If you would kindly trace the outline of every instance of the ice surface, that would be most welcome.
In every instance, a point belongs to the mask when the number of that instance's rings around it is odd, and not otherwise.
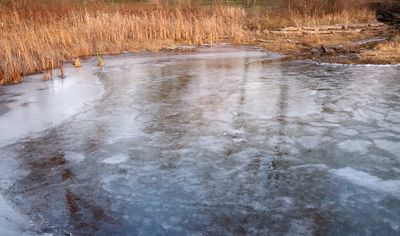
[[[129,157],[127,155],[121,154],[117,154],[117,155],[110,157],[102,161],[102,163],[111,164],[119,164],[124,162],[128,160]]]
[[[341,66],[300,61],[267,63],[263,60],[279,57],[258,49],[221,47],[194,50],[190,52],[125,54],[105,57],[106,66],[102,69],[95,68],[96,58],[82,61],[82,68],[66,68],[67,78],[43,82],[40,75],[30,76],[21,85],[0,87],[0,96],[4,102],[0,103],[0,206],[7,210],[0,213],[0,227],[14,235],[20,232],[33,232],[60,235],[70,232],[74,235],[399,235],[400,209],[399,183],[400,158],[400,125],[397,118],[400,111],[400,67],[392,66],[379,67]]]
[[[89,67],[85,67],[77,69],[66,68],[65,73],[70,76],[65,80],[56,79],[43,82],[36,76],[30,76],[26,78],[26,82],[4,89],[6,92],[0,92],[0,99],[4,100],[11,96],[12,98],[6,105],[10,110],[0,116],[0,128],[1,132],[0,139],[0,147],[4,146],[39,131],[54,127],[67,120],[85,109],[89,109],[91,103],[102,96],[102,87],[97,80],[97,78],[93,73],[94,70]]]
[[[393,123],[398,123],[396,124],[400,123],[400,112],[399,112],[391,111],[393,112],[389,112],[386,117],[385,119]]]
[[[9,202],[0,194],[0,235],[5,236],[32,236],[37,234],[31,233],[32,228],[31,223],[28,218],[24,216],[13,208],[11,203]]]
[[[348,152],[354,152],[362,154],[364,154],[368,153],[368,149],[372,144],[371,142],[363,140],[347,140],[338,144],[339,148],[343,149]]]
[[[351,182],[357,185],[364,187],[369,188],[375,191],[382,192],[387,192],[395,195],[400,198],[400,179],[390,180],[383,180],[366,172],[361,171],[354,169],[350,167],[349,167],[339,169],[335,170],[331,170],[334,174]]]
[[[391,153],[397,157],[400,157],[400,144],[398,141],[380,140],[376,139],[378,140],[374,140],[374,142],[377,146],[379,148],[383,150],[387,151]]]
[[[86,156],[82,153],[72,152],[66,152],[65,155],[65,159],[71,162],[75,162],[78,163],[84,161],[85,157]]]

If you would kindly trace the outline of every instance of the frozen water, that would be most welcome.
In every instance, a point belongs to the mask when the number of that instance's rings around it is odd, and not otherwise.
[[[33,227],[30,225],[31,223],[28,218],[20,213],[14,209],[10,203],[0,194],[0,235],[5,236],[33,236]]]
[[[71,162],[75,162],[77,163],[81,162],[85,159],[85,155],[82,153],[70,152],[66,152],[65,155],[65,159]]]
[[[66,68],[66,73],[70,75],[68,80],[60,80],[58,79],[44,82],[37,78],[39,76],[30,76],[26,78],[26,82],[13,86],[12,89],[0,89],[0,111],[3,106],[5,111],[0,117],[0,128],[1,132],[0,139],[0,147],[18,140],[36,132],[55,127],[78,113],[91,108],[91,103],[102,96],[102,87],[93,72],[95,70],[89,67],[87,68],[81,68],[77,71],[71,72],[71,68]],[[21,107],[20,110],[15,108]]]
[[[344,178],[349,181],[357,185],[369,188],[378,192],[386,192],[391,193],[400,198],[400,179],[392,180],[383,180],[375,176],[369,174],[365,172],[356,170],[350,167],[346,167],[336,170],[332,170],[333,173],[338,176]]]
[[[346,150],[344,151],[352,152],[356,152],[361,154],[365,154],[368,153],[368,149],[372,144],[371,142],[363,140],[347,140],[338,144],[339,148]]]
[[[113,156],[102,161],[103,163],[110,164],[119,164],[124,162],[128,160],[130,158],[126,155],[122,154],[118,154],[114,156]]]
[[[96,58],[83,61],[81,68],[66,68],[67,78],[43,82],[40,75],[30,76],[21,85],[0,87],[0,197],[0,207],[6,209],[0,213],[0,235],[18,235],[22,233],[64,235],[69,231],[74,235],[400,235],[400,175],[400,119],[400,66],[340,66],[303,61],[264,63],[265,59],[277,58],[277,55],[254,49],[221,47],[200,49],[181,53],[127,54],[105,57],[106,67],[101,70],[94,67]]]
[[[387,151],[391,153],[397,157],[399,158],[400,156],[400,145],[398,141],[380,140],[374,140],[374,142],[377,146],[379,148],[383,150]]]

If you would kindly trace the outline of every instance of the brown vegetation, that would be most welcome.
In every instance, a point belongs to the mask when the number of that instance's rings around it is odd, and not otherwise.
[[[366,4],[360,4],[355,1],[342,1],[338,0],[332,1],[304,0],[286,0],[282,7],[278,9],[270,11],[266,11],[263,15],[255,17],[250,20],[250,26],[252,29],[265,30],[274,30],[290,26],[299,27],[306,26],[329,25],[341,24],[345,25],[357,23],[374,22],[375,20],[375,14]]]
[[[249,28],[254,32],[256,32],[254,36],[258,45],[273,51],[277,51],[295,57],[304,58],[304,55],[310,55],[311,50],[319,49],[322,45],[327,48],[339,45],[345,47],[352,48],[350,45],[355,41],[377,37],[389,37],[396,33],[387,26],[381,24],[377,24],[375,13],[366,2],[339,0],[328,0],[324,1],[312,0],[285,0],[285,8],[265,12],[260,16],[256,16],[249,20]],[[348,49],[353,53],[357,53],[357,60],[343,60],[343,57],[329,58],[329,61],[344,63],[400,63],[399,44],[392,40],[373,48],[358,48],[355,50]]]
[[[244,10],[238,7],[223,6],[195,9],[187,8],[169,9],[156,6],[142,5],[125,5],[99,4],[87,5],[85,9],[79,9],[74,5],[65,3],[45,6],[40,4],[25,7],[23,0],[21,5],[15,8],[15,3],[2,8],[0,15],[1,24],[0,33],[0,83],[19,82],[22,75],[44,71],[54,66],[60,66],[65,60],[84,56],[108,53],[119,53],[126,50],[133,51],[145,49],[154,50],[176,43],[200,44],[205,43],[217,43],[227,37],[236,42],[244,41],[246,34],[243,25],[245,14]]]
[[[355,1],[333,0],[322,1],[316,0],[285,0],[280,8],[272,10],[264,10],[256,15],[248,14],[243,7],[218,5],[208,6],[198,6],[194,4],[186,4],[172,8],[163,5],[157,0],[156,4],[108,3],[98,0],[91,3],[68,0],[0,0],[0,84],[20,82],[23,75],[40,72],[59,67],[68,60],[75,61],[80,57],[103,54],[116,54],[124,51],[157,50],[176,44],[188,44],[217,43],[228,40],[234,43],[252,43],[262,40],[258,45],[275,51],[289,54],[319,46],[345,43],[365,37],[370,37],[383,33],[379,31],[365,31],[355,34],[335,34],[289,35],[276,35],[269,32],[289,26],[297,27],[341,24],[345,26],[350,24],[375,22],[374,13],[367,6],[355,3]],[[382,45],[375,57],[388,57],[390,50],[398,50],[400,44],[396,42]],[[373,54],[364,54],[373,59]]]
[[[373,50],[367,50],[361,53],[361,58],[363,63],[372,63],[387,64],[400,63],[400,35],[398,34],[388,41],[384,43],[379,45]]]

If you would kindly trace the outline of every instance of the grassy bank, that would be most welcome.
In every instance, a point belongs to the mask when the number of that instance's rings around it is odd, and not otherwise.
[[[385,64],[396,64],[400,63],[400,56],[399,31],[386,25],[381,25],[377,23],[375,11],[366,1],[362,2],[358,1],[343,1],[339,0],[333,1],[303,0],[296,1],[292,0],[285,0],[286,4],[279,9],[268,11],[261,15],[250,18],[248,24],[257,42],[256,45],[275,51],[301,59],[306,58],[338,63],[362,63]],[[388,41],[377,45],[366,45],[366,47],[353,47],[355,41],[371,38],[383,38],[388,38]],[[333,48],[344,47],[337,53],[329,52],[315,57],[314,51],[321,49],[321,44],[325,48]],[[345,56],[347,52],[349,57]],[[380,25],[376,27],[373,25]]]
[[[376,50],[367,50],[362,52],[361,55],[361,62],[364,63],[372,63],[387,64],[400,63],[400,34],[397,34],[387,42],[384,43],[379,45],[374,49]]]
[[[280,8],[273,10],[258,10],[256,14],[240,6],[224,5],[220,4],[207,6],[195,4],[185,4],[171,8],[156,0],[154,4],[126,3],[113,3],[101,1],[92,1],[86,4],[81,1],[65,0],[52,1],[48,0],[0,0],[0,84],[20,82],[23,75],[41,72],[52,69],[80,57],[101,54],[116,54],[124,51],[157,50],[176,44],[191,44],[216,43],[227,41],[237,44],[254,44],[259,38],[263,39],[263,44],[256,44],[275,51],[290,54],[322,44],[326,45],[351,41],[376,34],[376,32],[365,32],[361,34],[303,35],[275,35],[268,32],[289,26],[300,27],[308,26],[363,23],[375,21],[374,12],[366,7],[349,1],[320,1],[316,0],[284,1]],[[399,48],[397,43],[382,47],[375,57],[387,55],[389,47]]]

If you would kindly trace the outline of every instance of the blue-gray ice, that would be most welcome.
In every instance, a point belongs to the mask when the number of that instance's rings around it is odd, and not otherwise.
[[[66,68],[67,78],[43,82],[40,75],[29,76],[23,84],[0,87],[0,208],[0,235],[39,234],[63,235],[69,232],[75,235],[386,235],[400,235],[400,66],[349,66],[322,64],[306,61],[270,62],[279,56],[255,49],[219,47],[198,49],[190,52],[126,54],[105,58],[106,67],[101,70],[95,67],[95,59],[86,60],[80,68]]]

